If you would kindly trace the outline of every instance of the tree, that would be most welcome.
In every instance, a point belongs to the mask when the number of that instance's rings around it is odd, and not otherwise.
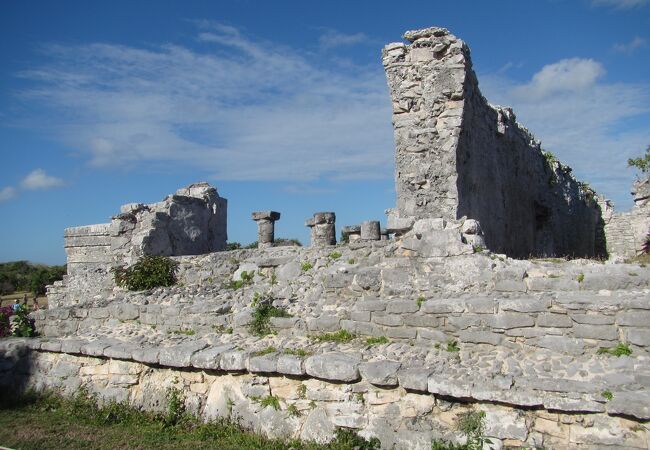
[[[649,144],[645,151],[645,155],[641,157],[637,158],[632,158],[628,159],[628,167],[635,167],[640,170],[642,174],[647,174],[650,170],[650,146]]]

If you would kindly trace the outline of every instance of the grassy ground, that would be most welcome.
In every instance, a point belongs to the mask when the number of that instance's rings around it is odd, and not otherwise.
[[[360,449],[370,450],[379,448],[377,442],[370,443],[348,431],[342,430],[334,442],[326,446],[291,441],[269,440],[259,435],[241,430],[238,426],[223,422],[204,424],[178,410],[170,410],[165,414],[156,415],[143,413],[122,404],[109,404],[99,408],[89,396],[82,394],[73,399],[67,399],[51,394],[39,395],[29,394],[16,399],[3,399],[0,403],[0,445],[16,449],[222,449],[242,450],[275,449],[333,450]]]
[[[27,303],[30,308],[32,307],[33,303],[34,294],[30,292],[24,292],[16,292],[12,294],[0,296],[0,306],[9,306],[13,304],[15,300],[19,300],[22,303],[23,296],[26,294],[28,299]],[[41,308],[47,307],[47,296],[38,296],[37,299],[38,303]]]

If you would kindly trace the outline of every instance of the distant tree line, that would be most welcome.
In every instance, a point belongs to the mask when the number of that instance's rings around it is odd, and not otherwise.
[[[66,273],[66,266],[51,266],[31,263],[26,261],[14,261],[16,262],[0,263],[0,294],[4,295],[13,293],[17,291],[29,291],[36,295],[40,295],[45,294],[45,287],[57,280],[61,280]]]

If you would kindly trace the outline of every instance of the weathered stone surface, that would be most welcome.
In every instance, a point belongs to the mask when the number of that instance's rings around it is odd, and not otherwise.
[[[315,442],[320,444],[324,444],[328,442],[333,438],[336,427],[329,418],[325,408],[316,408],[310,412],[302,428],[300,436],[301,440]]]
[[[207,347],[208,343],[201,341],[192,341],[181,344],[171,347],[161,347],[158,357],[158,362],[162,365],[173,367],[191,367],[191,358],[193,354]]]
[[[297,356],[289,355],[280,355],[277,362],[277,371],[282,374],[289,375],[304,375],[305,373],[304,363],[302,358]]]
[[[221,356],[220,363],[219,365],[221,370],[232,371],[241,371],[246,369],[247,355],[242,351],[234,350],[224,352]]]
[[[362,377],[371,384],[382,386],[394,386],[398,384],[397,372],[401,366],[401,363],[396,361],[383,360],[381,361],[375,361],[366,363],[362,363],[359,367],[359,371]]]
[[[630,415],[642,420],[650,420],[650,392],[637,392],[633,393],[629,392],[615,392],[613,395],[613,399],[607,403],[607,412],[610,414],[623,414]]]
[[[259,356],[250,356],[248,363],[248,370],[253,373],[270,373],[277,372],[278,353],[271,353]]]
[[[424,368],[401,368],[398,373],[398,379],[400,386],[406,389],[423,392],[427,392],[428,380],[429,377],[433,371],[432,369]]]
[[[327,380],[350,382],[358,380],[359,376],[358,364],[358,360],[342,353],[326,353],[326,354],[311,356],[305,362],[305,370],[308,375]]]
[[[216,370],[220,368],[220,359],[222,354],[232,349],[232,345],[227,344],[213,347],[209,347],[205,349],[192,354],[190,362],[192,366],[196,368]]]

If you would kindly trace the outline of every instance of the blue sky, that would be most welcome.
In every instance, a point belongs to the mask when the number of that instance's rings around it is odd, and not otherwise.
[[[404,30],[442,25],[469,44],[482,91],[491,103],[512,106],[523,124],[582,179],[614,202],[620,211],[631,207],[629,188],[636,173],[626,167],[627,158],[640,155],[650,141],[650,0],[595,0],[411,1],[403,6],[393,1],[322,2],[298,1],[62,1],[3,0],[0,9],[0,261],[22,259],[56,264],[65,262],[62,236],[64,227],[106,222],[127,202],[155,202],[190,182],[209,180],[229,202],[229,240],[246,243],[256,239],[256,225],[250,218],[251,211],[273,209],[282,213],[275,235],[310,240],[303,221],[317,211],[336,211],[338,227],[370,219],[385,221],[384,209],[394,207],[392,133],[389,96],[380,59],[382,45],[400,40]]]

